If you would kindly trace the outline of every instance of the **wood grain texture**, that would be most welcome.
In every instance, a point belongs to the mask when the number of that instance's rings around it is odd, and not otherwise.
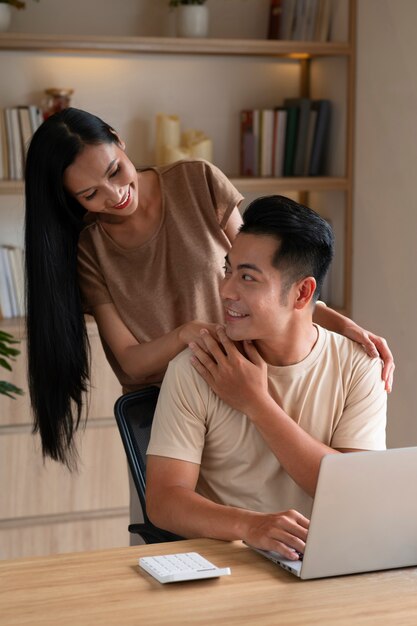
[[[239,542],[230,543],[204,539],[34,559],[0,562],[0,613],[4,624],[15,626],[26,624],[47,626],[58,623],[62,626],[94,624],[117,625],[150,624],[157,626],[224,624],[229,626],[279,624],[287,626],[366,626],[399,624],[409,626],[417,623],[417,572],[414,568],[303,582],[274,565]],[[138,568],[138,557],[187,551],[197,551],[220,567],[231,566],[232,575],[217,579],[162,585]]]
[[[69,517],[68,521],[46,523],[46,518],[19,521],[14,528],[3,528],[0,524],[0,559],[14,559],[23,557],[42,556],[51,554],[95,550],[106,548],[129,546],[129,534],[128,530],[129,518],[128,508],[124,508],[119,511],[112,511],[113,515],[109,517],[109,511],[97,512],[97,519],[74,520],[74,515]]]
[[[0,474],[3,486],[0,502],[0,558],[11,558],[27,555],[36,555],[128,545],[128,512],[129,498],[127,462],[113,413],[114,402],[121,394],[121,388],[106,360],[95,323],[91,321],[87,322],[92,358],[91,392],[89,398],[89,417],[86,427],[81,427],[77,435],[79,455],[78,470],[71,473],[64,466],[50,460],[43,461],[39,436],[31,434],[32,422],[27,391],[26,368],[26,346],[24,321],[19,319],[0,321],[0,328],[21,339],[21,352],[13,366],[13,372],[5,377],[26,391],[25,395],[14,400],[0,395]]]
[[[80,459],[78,471],[71,472],[61,464],[51,461],[43,462],[38,439],[28,433],[0,436],[0,475],[6,478],[0,505],[0,520],[30,516],[54,514],[72,511],[83,511],[127,506],[129,500],[128,489],[127,463],[117,426],[114,424],[108,427],[91,427],[80,435]]]

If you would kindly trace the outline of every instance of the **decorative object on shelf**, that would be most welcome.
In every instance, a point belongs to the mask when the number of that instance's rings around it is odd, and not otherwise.
[[[10,26],[12,13],[11,12],[11,7],[15,7],[17,9],[25,9],[26,3],[20,0],[0,0],[0,32],[7,32]]]
[[[45,101],[44,110],[44,119],[47,119],[51,115],[64,109],[70,106],[70,98],[74,91],[73,89],[51,88],[45,90],[46,97]]]
[[[173,115],[157,114],[156,119],[156,138],[155,159],[156,165],[161,165],[170,162],[166,160],[166,152],[169,148],[173,150],[179,150],[181,137],[179,116]]]
[[[4,2],[0,2],[0,32],[4,32],[8,31],[11,21],[11,7],[9,3]]]
[[[205,37],[208,35],[209,25],[209,13],[208,8],[205,4],[205,0],[170,0],[169,6],[176,7],[177,15],[176,23],[177,29],[177,36],[182,37],[190,37],[194,38]]]
[[[20,354],[20,351],[10,346],[20,343],[10,334],[0,330],[0,366],[11,372],[12,369],[10,361],[14,361],[16,356]],[[0,381],[0,395],[5,395],[15,400],[15,395],[23,395],[23,391],[11,383],[4,381]]]
[[[156,145],[155,156],[157,165],[165,165],[183,159],[204,159],[211,162],[213,158],[213,153],[212,140],[205,135],[203,131],[199,130],[187,130],[181,133],[179,116],[173,115],[166,115],[161,113],[156,116]]]

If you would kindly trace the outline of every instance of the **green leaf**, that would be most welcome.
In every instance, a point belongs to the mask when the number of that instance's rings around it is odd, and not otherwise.
[[[12,368],[8,362],[4,359],[0,357],[0,365],[4,368],[11,372],[12,370]]]
[[[15,400],[14,395],[24,395],[24,391],[14,385],[5,381],[0,381],[0,395],[5,395]]]

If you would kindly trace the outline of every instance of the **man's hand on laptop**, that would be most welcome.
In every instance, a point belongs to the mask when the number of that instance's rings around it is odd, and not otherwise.
[[[299,553],[303,554],[309,526],[309,520],[297,511],[292,510],[282,512],[273,514],[257,513],[250,514],[248,524],[245,535],[242,539],[251,546],[280,553],[283,557],[294,561],[300,558]]]

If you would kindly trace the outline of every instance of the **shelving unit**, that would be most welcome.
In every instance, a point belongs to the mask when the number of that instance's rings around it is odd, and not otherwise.
[[[189,77],[188,92],[182,84],[165,87],[164,95],[174,94],[172,106],[186,104],[185,114],[194,123],[195,111],[190,103],[194,80],[198,80],[199,89],[209,80],[206,108],[199,111],[198,122],[218,130],[219,159],[214,160],[249,200],[258,195],[277,193],[295,196],[331,220],[335,229],[338,250],[331,282],[336,301],[329,303],[348,315],[351,307],[353,153],[355,84],[355,44],[356,0],[346,0],[349,16],[344,41],[323,43],[315,42],[226,39],[187,39],[151,37],[68,36],[0,33],[0,53],[14,58],[20,68],[32,68],[32,63],[51,64],[50,79],[57,75],[57,68],[64,67],[71,78],[81,76],[76,93],[82,100],[73,104],[91,111],[96,100],[101,106],[106,92],[109,103],[106,110],[96,112],[129,137],[134,118],[142,144],[151,143],[144,128],[150,117],[161,106],[151,88],[152,82],[140,82],[135,95],[142,119],[132,106],[131,84],[161,70],[161,56],[174,76],[173,81]],[[52,550],[50,537],[68,527],[67,542],[58,543],[58,550],[83,549],[97,528],[100,516],[107,521],[107,535],[101,534],[98,547],[116,545],[122,528],[128,527],[126,465],[112,415],[113,401],[121,391],[104,357],[95,326],[91,323],[89,329],[96,379],[100,381],[100,393],[94,391],[92,401],[94,410],[88,423],[84,462],[91,469],[108,457],[117,469],[110,496],[103,487],[102,477],[87,469],[87,476],[74,483],[71,498],[67,498],[61,487],[68,480],[62,469],[48,463],[48,473],[52,497],[57,497],[58,506],[42,508],[30,494],[37,492],[31,481],[25,485],[13,476],[10,485],[10,492],[28,492],[29,505],[19,508],[12,495],[0,510],[0,542],[11,541],[14,547],[10,557],[26,553],[18,547],[18,535],[43,545],[42,554]],[[335,103],[331,134],[329,174],[323,177],[291,178],[244,178],[236,176],[238,157],[238,109],[261,108],[278,105],[277,98],[297,95],[315,98],[329,97]],[[27,397],[12,402],[0,397],[0,457],[5,475],[9,475],[15,458],[21,454],[32,475],[40,470],[39,451],[33,452],[33,439],[30,435],[30,414]],[[23,203],[23,183],[19,181],[0,181],[0,226],[3,207],[12,199]],[[24,353],[24,336],[22,320],[2,320],[0,327],[21,337]],[[25,388],[25,365],[22,357],[13,377],[14,383]],[[138,166],[149,162],[151,150],[131,156]],[[114,118],[123,106],[125,128],[119,129]],[[12,105],[10,93],[0,96],[0,106]],[[100,495],[92,505],[86,499],[85,493]],[[16,99],[26,93],[21,85],[15,87]],[[107,64],[110,78],[102,75]],[[117,82],[124,71],[128,77]],[[28,97],[37,91],[32,85]],[[239,93],[233,91],[240,80]],[[82,57],[84,65],[75,65]],[[7,219],[14,219],[10,210]],[[110,452],[101,446],[111,446]]]
[[[219,55],[252,56],[271,56],[288,57],[300,59],[310,56],[352,56],[352,49],[349,43],[308,41],[310,42],[263,40],[222,39],[209,38],[193,39],[162,37],[135,37],[83,36],[58,36],[46,34],[37,35],[14,33],[0,33],[0,49],[7,50],[22,50],[62,52],[103,53],[135,53]]]

